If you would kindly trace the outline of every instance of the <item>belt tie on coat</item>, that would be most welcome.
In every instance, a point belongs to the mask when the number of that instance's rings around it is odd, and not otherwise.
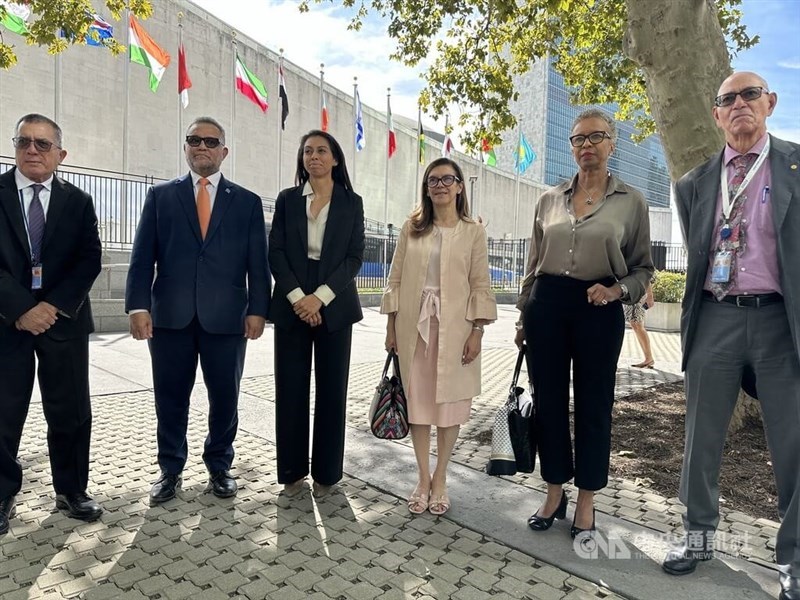
[[[440,306],[439,289],[425,288],[422,293],[420,313],[417,325],[417,329],[421,338],[425,344],[425,356],[427,357],[430,332],[430,320],[434,315],[439,322],[440,318]]]

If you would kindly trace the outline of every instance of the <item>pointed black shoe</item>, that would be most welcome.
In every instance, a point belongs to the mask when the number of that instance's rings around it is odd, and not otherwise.
[[[586,532],[596,532],[595,517],[595,510],[593,507],[593,515],[592,524],[590,528],[586,529],[579,528],[575,526],[575,517],[573,518],[573,522],[570,531],[570,535],[573,540],[580,534]],[[592,535],[592,533],[589,534]]]
[[[174,498],[181,488],[182,482],[182,476],[180,473],[176,474],[169,474],[162,472],[160,477],[153,485],[150,492],[149,497],[151,505],[158,505]]]
[[[216,496],[220,498],[228,498],[236,496],[238,489],[237,483],[228,470],[211,472],[207,489],[211,491]]]
[[[566,511],[568,502],[568,498],[565,492],[562,491],[562,496],[557,508],[550,517],[543,517],[536,514],[532,515],[528,520],[528,524],[529,528],[535,531],[545,531],[551,527],[555,519],[564,519],[566,516]]]
[[[677,576],[689,574],[694,572],[699,562],[713,559],[713,550],[710,551],[705,549],[709,546],[704,543],[704,547],[696,548],[690,548],[685,540],[682,545],[669,551],[662,564],[662,568],[666,573]]]
[[[15,496],[9,496],[0,500],[0,535],[7,533],[10,527],[9,523],[10,519],[14,517],[15,513]]]
[[[89,522],[96,520],[102,515],[103,511],[99,504],[84,492],[61,494],[56,495],[56,508],[66,511],[67,515],[72,518]]]
[[[789,573],[780,572],[779,576],[779,580],[781,587],[781,591],[779,596],[779,600],[800,600],[800,577],[791,576]]]

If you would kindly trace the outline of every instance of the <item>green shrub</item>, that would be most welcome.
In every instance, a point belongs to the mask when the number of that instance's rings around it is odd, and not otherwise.
[[[655,302],[665,302],[669,303],[682,301],[686,282],[686,275],[682,273],[676,273],[664,271],[656,271],[655,278],[653,285],[653,293]]]

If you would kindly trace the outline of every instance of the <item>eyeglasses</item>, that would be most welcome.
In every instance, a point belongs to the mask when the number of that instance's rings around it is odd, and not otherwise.
[[[574,135],[568,138],[572,147],[578,147],[583,146],[587,138],[593,146],[599,144],[606,138],[611,139],[611,137],[606,131],[598,131],[585,135]]]
[[[768,89],[758,86],[751,86],[753,87],[748,87],[738,92],[732,92],[720,95],[715,98],[714,103],[717,107],[727,107],[734,104],[737,96],[741,96],[745,102],[751,102],[761,97],[764,92],[769,93]]]
[[[16,150],[26,150],[33,142],[35,149],[41,152],[49,152],[55,144],[46,139],[22,137],[13,137],[12,142]],[[57,149],[61,147],[56,145]]]
[[[185,140],[188,145],[192,147],[200,147],[201,142],[205,144],[206,148],[211,149],[216,148],[222,144],[222,142],[219,138],[211,137],[204,137],[189,135],[191,136],[187,136]]]
[[[426,183],[428,187],[433,188],[437,187],[440,183],[446,187],[452,186],[456,182],[462,181],[456,176],[452,175],[444,175],[446,176],[439,177],[431,176],[426,179]]]

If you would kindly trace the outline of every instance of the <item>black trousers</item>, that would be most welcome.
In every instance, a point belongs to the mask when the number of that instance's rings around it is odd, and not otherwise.
[[[524,315],[529,369],[538,404],[537,429],[542,479],[549,483],[562,484],[574,478],[577,488],[595,491],[607,486],[610,452],[611,420],[617,364],[624,336],[624,317],[621,303],[616,301],[604,306],[595,306],[587,302],[586,290],[596,282],[544,275],[536,278]],[[572,366],[574,399],[574,461],[569,422],[569,400],[570,366]],[[609,287],[612,280],[599,282]]]
[[[232,335],[206,333],[195,318],[185,329],[154,328],[153,336],[149,341],[153,374],[157,421],[158,462],[161,469],[170,474],[179,474],[183,469],[188,458],[187,433],[191,392],[194,386],[199,357],[209,401],[208,432],[204,445],[203,460],[210,472],[230,469],[234,456],[233,445],[238,428],[238,398],[246,351],[244,333]]]
[[[278,483],[291,483],[309,475],[310,379],[313,353],[316,391],[310,474],[315,481],[324,485],[333,485],[342,479],[345,436],[346,402],[350,361],[352,326],[331,332],[326,329],[324,308],[322,314],[323,324],[312,328],[298,319],[294,326],[288,329],[276,326],[274,334],[274,361],[276,396],[276,426]],[[318,272],[316,261],[309,261],[309,271],[304,289],[307,293],[317,288]]]
[[[37,359],[38,363],[38,377],[44,415],[47,422],[47,441],[54,488],[57,494],[84,492],[88,484],[90,439],[92,419],[88,379],[88,335],[62,341],[54,340],[46,335],[14,334],[24,336],[14,348],[0,348],[0,499],[17,494],[22,486],[22,468],[17,456],[33,388]]]

